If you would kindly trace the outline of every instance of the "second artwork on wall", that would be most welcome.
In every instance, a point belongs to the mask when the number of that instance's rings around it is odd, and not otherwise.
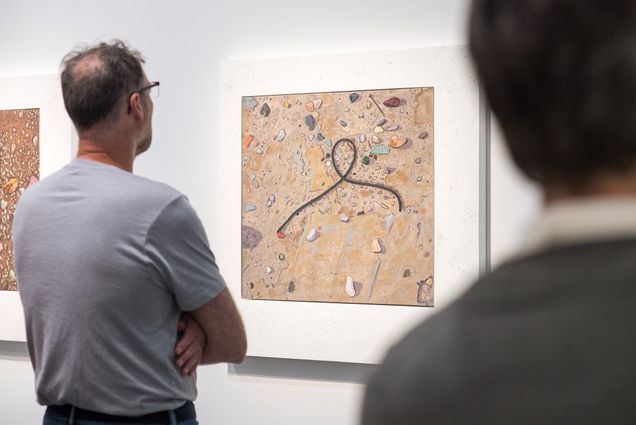
[[[29,187],[36,183],[39,179],[40,161],[39,135],[40,119],[40,109],[20,109],[18,110],[0,110],[0,273],[0,290],[6,290],[13,291],[18,289],[13,266],[12,243],[12,225],[13,217],[20,195]]]
[[[69,161],[73,153],[73,128],[64,107],[58,75],[0,78],[0,340],[9,341],[26,341],[24,318],[13,265],[12,226],[15,209],[23,193],[43,178],[55,172]]]
[[[242,294],[244,298],[259,299],[434,306],[434,89],[430,86],[416,88],[244,97],[242,104],[242,218]]]

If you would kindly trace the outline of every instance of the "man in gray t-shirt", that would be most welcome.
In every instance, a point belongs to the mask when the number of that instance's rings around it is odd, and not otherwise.
[[[245,354],[245,335],[240,318],[210,250],[203,226],[186,198],[173,188],[132,174],[133,159],[151,145],[152,90],[159,84],[147,82],[140,55],[118,41],[75,52],[65,59],[62,83],[65,105],[80,135],[79,157],[23,194],[14,218],[15,270],[25,314],[29,350],[35,373],[38,403],[48,406],[45,422],[68,416],[80,421],[146,423],[167,423],[172,415],[180,425],[194,423],[194,411],[190,402],[196,398],[194,370],[199,363],[241,362]],[[178,330],[184,335],[178,341]]]

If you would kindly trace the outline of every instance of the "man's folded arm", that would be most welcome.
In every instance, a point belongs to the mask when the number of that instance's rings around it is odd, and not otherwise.
[[[207,339],[201,364],[211,364],[223,362],[236,363],[241,363],[245,357],[247,346],[246,334],[241,317],[229,291],[226,287],[214,298],[202,306],[189,313],[203,326]]]

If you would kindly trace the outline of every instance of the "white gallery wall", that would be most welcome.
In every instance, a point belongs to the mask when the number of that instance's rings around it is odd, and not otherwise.
[[[492,121],[490,144],[490,194],[489,198],[490,212],[490,241],[489,258],[490,264],[493,268],[516,255],[524,246],[527,236],[532,231],[532,227],[542,206],[542,193],[539,186],[529,181],[514,165],[511,157],[505,145],[505,140],[495,117]]]
[[[223,250],[215,238],[224,224],[220,206],[225,200],[220,197],[222,145],[236,141],[220,139],[220,65],[226,60],[304,56],[465,44],[465,23],[469,0],[398,0],[391,2],[375,0],[328,0],[301,2],[296,0],[192,1],[113,0],[106,2],[76,0],[42,1],[27,0],[14,1],[0,0],[0,77],[7,77],[56,73],[62,57],[78,43],[121,38],[143,52],[147,59],[146,69],[149,79],[161,81],[161,96],[155,103],[153,148],[137,161],[135,173],[171,184],[188,196],[205,224],[213,250],[219,252]],[[200,368],[198,409],[201,424],[356,424],[364,381],[373,366],[341,363],[255,358],[250,358],[241,366],[220,365]],[[0,341],[0,406],[3,423],[39,424],[43,410],[36,405],[33,387],[33,377],[25,344]],[[498,211],[510,204],[504,198]],[[339,66],[335,63],[323,63],[324,67]]]

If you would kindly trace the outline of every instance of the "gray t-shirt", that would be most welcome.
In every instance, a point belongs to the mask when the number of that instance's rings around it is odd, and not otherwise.
[[[29,351],[34,369],[38,402],[44,405],[71,404],[81,408],[114,415],[135,416],[175,408],[196,397],[196,379],[182,376],[174,361],[174,349],[177,339],[177,325],[181,312],[191,311],[210,301],[226,287],[220,274],[200,220],[184,196],[168,186],[137,176],[115,167],[91,161],[77,159],[26,191],[21,198],[14,218],[13,237],[16,276],[25,314]]]

